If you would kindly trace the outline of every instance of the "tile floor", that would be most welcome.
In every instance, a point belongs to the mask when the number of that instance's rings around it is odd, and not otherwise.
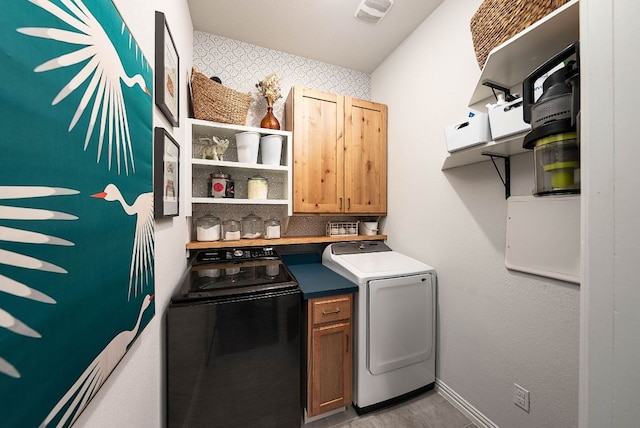
[[[350,407],[344,412],[303,425],[303,428],[478,428],[471,421],[435,391],[429,391],[412,399],[399,404],[360,416]]]

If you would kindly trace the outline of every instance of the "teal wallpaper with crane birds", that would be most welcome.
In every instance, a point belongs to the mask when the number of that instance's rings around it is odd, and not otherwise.
[[[154,315],[154,234],[152,172],[153,70],[117,10],[110,0],[4,0],[0,23],[0,411],[0,424],[4,427],[71,426]]]

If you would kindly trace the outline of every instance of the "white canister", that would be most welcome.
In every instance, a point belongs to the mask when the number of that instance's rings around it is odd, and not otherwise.
[[[257,159],[259,146],[260,136],[258,132],[249,131],[236,134],[236,142],[238,158],[238,162],[243,163],[257,163]]]
[[[273,165],[280,165],[283,136],[281,135],[266,135],[260,138],[260,151],[262,162],[262,164]]]
[[[267,199],[268,191],[268,183],[266,178],[258,176],[255,176],[248,179],[248,199]]]
[[[360,233],[363,235],[377,235],[378,233],[378,222],[360,222]]]

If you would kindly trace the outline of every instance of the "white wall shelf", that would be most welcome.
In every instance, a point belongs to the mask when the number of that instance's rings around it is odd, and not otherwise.
[[[192,159],[191,161],[193,168],[203,167],[204,168],[217,167],[230,168],[247,169],[259,171],[261,170],[268,171],[275,171],[288,172],[289,168],[288,166],[283,166],[256,164],[244,163],[229,161],[217,161],[205,159]]]
[[[490,52],[468,106],[479,103],[493,95],[491,88],[483,85],[484,82],[491,82],[503,87],[511,88],[521,83],[527,76],[550,58],[579,39],[579,0],[572,0],[495,48]],[[449,154],[443,163],[442,170],[448,169],[490,160],[488,154],[496,154],[504,156],[510,156],[526,152],[522,145],[526,132],[497,141],[493,141]]]
[[[184,186],[186,193],[186,215],[191,217],[193,210],[193,204],[253,205],[287,205],[287,215],[292,216],[292,133],[288,131],[276,130],[213,122],[195,119],[187,119],[187,143],[185,150],[186,167],[184,175],[187,185]],[[237,161],[237,154],[235,140],[235,134],[252,131],[265,135],[283,135],[282,160],[280,165],[267,165],[259,163],[242,163]],[[236,198],[218,198],[202,197],[202,187],[208,173],[216,173],[220,171],[229,173],[233,172],[232,179],[236,180]],[[194,157],[198,138],[212,136],[229,139],[231,143],[224,155],[225,161],[216,161]],[[264,175],[269,178],[269,193],[272,193],[272,186],[277,186],[277,191],[273,192],[277,197],[268,199],[248,199],[238,194],[238,188],[246,188],[244,181],[249,177],[256,174]],[[237,177],[241,177],[242,185],[237,182]]]
[[[469,103],[469,107],[493,95],[491,89],[483,85],[484,81],[495,83],[503,87],[510,88],[522,82],[524,78],[550,58],[563,49],[579,39],[579,0],[572,0],[551,13],[492,50],[488,56],[474,92]]]
[[[235,204],[258,205],[288,205],[289,201],[288,199],[253,199],[231,198],[221,198],[199,197],[191,197],[191,203],[206,204]]]
[[[524,137],[528,132],[524,132],[498,141],[493,141],[480,145],[461,150],[448,155],[441,169],[444,170],[490,160],[488,154],[494,154],[506,156],[512,156],[530,151],[522,147]]]

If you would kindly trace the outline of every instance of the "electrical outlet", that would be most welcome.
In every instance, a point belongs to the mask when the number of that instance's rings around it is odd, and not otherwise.
[[[514,403],[529,413],[530,407],[529,391],[525,389],[518,384],[514,383],[514,393],[513,397]]]

